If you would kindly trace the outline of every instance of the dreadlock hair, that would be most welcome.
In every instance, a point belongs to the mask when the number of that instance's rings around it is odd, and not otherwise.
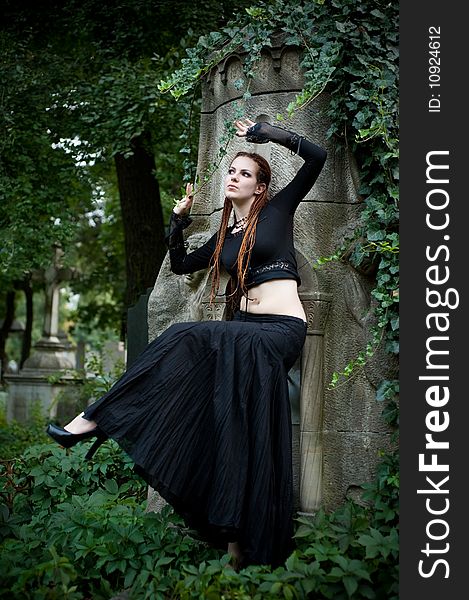
[[[247,222],[237,259],[237,285],[233,291],[233,282],[230,282],[230,295],[240,298],[242,293],[247,293],[245,280],[250,260],[251,252],[255,242],[256,230],[260,210],[268,203],[268,188],[271,178],[271,169],[269,163],[259,154],[240,151],[236,154],[232,162],[238,157],[246,157],[251,159],[258,165],[257,183],[265,183],[265,189],[257,195],[250,208],[248,215]],[[216,247],[211,259],[212,279],[210,302],[214,299],[218,292],[220,281],[220,272],[221,254],[231,213],[233,208],[231,200],[225,197],[221,223],[218,231]]]

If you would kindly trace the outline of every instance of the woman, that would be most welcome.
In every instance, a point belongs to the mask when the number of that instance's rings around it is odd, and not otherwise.
[[[239,152],[231,163],[224,184],[225,199],[220,230],[199,248],[187,255],[182,232],[192,221],[187,217],[193,200],[191,183],[186,186],[186,195],[173,209],[167,241],[172,271],[177,274],[191,273],[212,266],[212,300],[219,290],[221,264],[231,275],[228,298],[231,304],[241,304],[230,321],[175,323],[151,343],[108,393],[63,428],[49,424],[48,434],[65,448],[91,437],[97,438],[87,457],[108,437],[117,441],[134,460],[136,471],[184,517],[188,525],[200,531],[206,540],[228,548],[238,564],[281,564],[292,550],[292,496],[291,429],[287,375],[300,353],[306,336],[306,318],[297,290],[300,283],[293,244],[293,218],[296,208],[317,179],[326,158],[326,152],[304,138],[280,128],[246,119],[235,123],[238,136],[255,143],[275,142],[299,154],[305,162],[292,181],[269,201],[267,194],[271,176],[269,164],[259,154]]]

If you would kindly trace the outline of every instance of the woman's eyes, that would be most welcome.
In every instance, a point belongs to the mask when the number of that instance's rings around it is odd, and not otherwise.
[[[250,177],[252,175],[248,172],[244,172],[242,170],[240,174],[246,176],[246,177]],[[231,175],[235,173],[235,170],[233,169],[229,169],[228,174]]]

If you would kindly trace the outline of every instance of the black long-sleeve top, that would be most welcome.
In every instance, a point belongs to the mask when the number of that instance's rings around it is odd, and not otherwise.
[[[295,279],[300,286],[293,240],[293,219],[296,208],[312,187],[321,171],[327,156],[325,150],[305,138],[266,123],[258,123],[247,132],[246,140],[258,143],[275,142],[288,148],[303,158],[304,162],[292,181],[270,199],[260,213],[257,225],[255,243],[252,250],[246,284],[248,288],[272,279]],[[217,234],[213,235],[206,243],[191,253],[186,253],[182,231],[193,221],[188,217],[181,217],[172,212],[169,234],[167,240],[170,256],[171,270],[177,274],[186,274],[208,267],[216,246]],[[244,231],[232,233],[233,225],[227,229],[221,256],[222,263],[231,276],[236,279],[236,264]]]

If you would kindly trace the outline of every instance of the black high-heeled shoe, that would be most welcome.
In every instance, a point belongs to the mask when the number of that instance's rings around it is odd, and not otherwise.
[[[85,457],[87,460],[91,459],[94,454],[99,447],[108,437],[97,427],[90,431],[77,434],[72,433],[52,423],[47,426],[46,433],[56,442],[64,448],[68,448],[72,447],[81,441],[94,437],[96,437],[95,441],[88,451]]]

